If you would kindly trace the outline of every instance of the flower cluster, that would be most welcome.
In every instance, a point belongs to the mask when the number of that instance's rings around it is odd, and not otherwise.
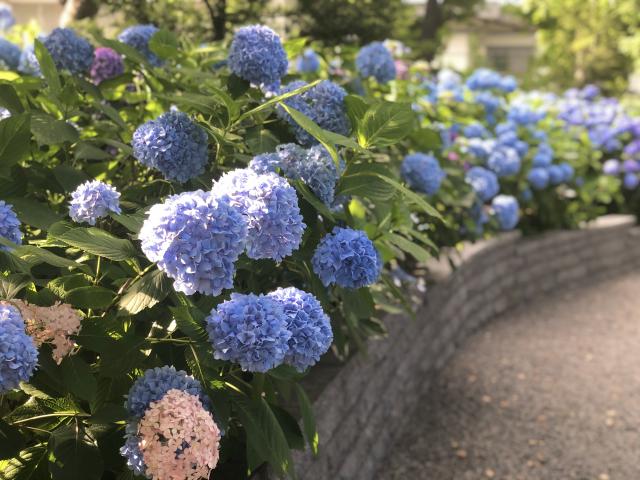
[[[499,190],[499,185],[497,177],[493,172],[482,167],[476,166],[468,170],[465,177],[467,183],[470,184],[473,189],[481,200],[486,202],[495,196]]]
[[[384,84],[396,78],[396,69],[394,60],[391,54],[384,44],[376,41],[362,47],[358,53],[356,59],[356,67],[361,76],[365,78],[371,77],[375,78],[377,82]]]
[[[71,337],[80,331],[81,323],[81,316],[70,305],[57,302],[52,307],[42,307],[30,304],[21,300],[11,301],[20,311],[26,325],[26,331],[33,339],[37,346],[50,342],[53,346],[52,357],[59,365],[65,356],[69,355],[76,344]]]
[[[511,176],[516,174],[520,171],[521,161],[517,151],[509,147],[498,147],[489,156],[487,163],[487,166],[496,173],[498,177]]]
[[[22,244],[22,234],[20,230],[21,223],[18,219],[11,205],[0,199],[0,236],[16,244]],[[8,250],[8,248],[4,246],[0,246],[0,250]]]
[[[355,289],[370,285],[377,281],[382,267],[382,261],[379,253],[364,231],[347,228],[335,227],[331,233],[323,237],[317,247],[312,258],[313,270],[325,286],[336,284],[342,287]]]
[[[120,193],[113,187],[103,182],[96,180],[92,181],[88,181],[78,186],[72,194],[72,198],[69,205],[69,216],[76,222],[86,222],[92,225],[96,224],[97,219],[104,217],[110,212],[121,214],[119,202]]]
[[[468,78],[466,84],[470,90],[484,90],[497,89],[508,93],[516,89],[518,84],[513,76],[501,76],[498,72],[484,68],[478,68]]]
[[[149,47],[149,42],[151,38],[158,30],[158,28],[150,24],[144,25],[135,25],[127,28],[120,33],[118,37],[119,41],[133,48],[149,61],[152,66],[160,66],[163,62],[157,55],[153,53]]]
[[[5,39],[0,37],[0,68],[9,70],[13,70],[17,69],[20,61],[21,51],[19,47]]]
[[[333,335],[329,318],[323,310],[319,301],[311,294],[293,287],[279,288],[275,291],[268,294],[270,298],[281,305],[286,319],[286,328],[291,334],[288,344],[289,348],[284,358],[284,362],[292,366],[301,372],[314,365],[329,348],[333,340]]]
[[[284,101],[287,105],[303,113],[322,128],[329,131],[343,135],[348,135],[351,130],[351,125],[346,113],[344,100],[347,94],[342,87],[328,80],[324,80],[310,89],[300,94],[294,96]],[[300,126],[283,108],[279,107],[277,111],[279,116],[290,123],[299,142],[304,145],[310,145],[318,143],[316,139]],[[281,89],[281,93],[287,93],[299,89],[307,84],[302,81],[294,81]]]
[[[536,190],[543,190],[548,186],[550,178],[549,177],[549,173],[547,169],[542,167],[534,167],[528,172],[527,179],[532,188]]]
[[[517,225],[519,218],[519,205],[517,200],[513,196],[507,195],[497,195],[492,201],[491,205],[495,215],[502,230],[512,230]]]
[[[34,45],[32,44],[23,49],[20,56],[18,67],[18,71],[22,73],[34,76],[42,76],[40,66],[34,50]]]
[[[0,305],[0,394],[4,394],[10,390],[17,388],[21,381],[27,381],[31,376],[37,365],[38,353],[33,340],[25,331],[25,325],[19,309],[3,301]]]
[[[206,132],[183,112],[171,111],[161,114],[157,119],[146,122],[135,130],[132,141],[133,153],[136,159],[146,166],[159,170],[165,178],[182,183],[203,173],[208,160],[208,142]]]
[[[95,50],[93,62],[90,69],[90,75],[94,83],[98,85],[104,81],[114,78],[120,75],[124,72],[124,64],[121,55],[112,49],[107,47],[100,47]]]
[[[268,27],[261,25],[253,25],[238,29],[235,33],[229,50],[228,59],[229,68],[234,74],[255,85],[263,87],[268,90],[277,90],[281,79],[287,72],[288,64],[287,56],[278,34]]]
[[[439,190],[441,182],[445,178],[446,174],[441,168],[436,158],[432,154],[414,153],[404,157],[401,168],[401,172],[402,176],[411,188],[429,195],[433,195]]]
[[[299,207],[295,189],[283,178],[274,173],[259,174],[248,168],[235,170],[227,173],[214,183],[212,190],[215,196],[228,196],[233,206],[238,207],[248,221],[246,245],[247,255],[253,259],[271,258],[279,262],[299,247],[305,227]]]
[[[233,287],[233,277],[235,273],[235,262],[244,249],[247,236],[247,224],[243,215],[239,210],[231,205],[229,199],[198,190],[171,196],[162,203],[155,205],[151,208],[139,234],[143,251],[149,260],[158,263],[158,267],[174,280],[174,288],[189,295],[197,292],[217,296],[225,289]]]
[[[320,58],[314,50],[310,48],[306,48],[301,55],[297,58],[296,63],[296,70],[301,73],[314,73],[318,71],[320,67]]]
[[[72,29],[66,28],[55,28],[48,36],[44,38],[43,43],[51,55],[56,66],[60,70],[66,70],[74,74],[82,73],[88,71],[92,64],[94,51],[93,48],[89,42],[75,33]]]
[[[13,10],[9,4],[2,2],[0,4],[0,30],[6,31],[12,27],[15,23],[15,18],[13,14]]]

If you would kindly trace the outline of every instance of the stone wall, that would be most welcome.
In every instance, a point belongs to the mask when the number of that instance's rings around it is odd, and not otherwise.
[[[531,238],[522,238],[515,232],[469,246],[452,258],[456,267],[452,269],[449,260],[429,264],[428,291],[415,319],[398,315],[388,316],[385,321],[389,333],[385,339],[369,342],[367,354],[356,355],[343,366],[327,361],[313,368],[306,385],[313,396],[320,440],[320,454],[314,459],[309,453],[295,452],[295,469],[300,480],[372,480],[388,450],[418,401],[428,388],[434,375],[446,362],[468,335],[493,318],[528,301],[540,301],[553,292],[618,275],[640,266],[640,232],[631,216],[604,216],[581,230],[551,232]]]

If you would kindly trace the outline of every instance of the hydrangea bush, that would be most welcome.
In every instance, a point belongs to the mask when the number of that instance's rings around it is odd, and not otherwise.
[[[11,82],[3,81],[1,142],[13,148],[0,153],[0,287],[0,429],[9,442],[1,448],[0,471],[12,478],[25,478],[32,473],[57,479],[82,478],[247,478],[268,464],[278,475],[292,474],[291,448],[319,448],[310,400],[299,382],[325,355],[345,359],[368,338],[384,334],[385,312],[412,309],[402,284],[413,277],[397,274],[437,254],[437,249],[517,227],[526,232],[575,226],[604,212],[628,209],[640,179],[640,126],[615,100],[605,99],[593,88],[556,95],[518,91],[516,79],[483,69],[466,77],[446,69],[435,75],[395,58],[386,45],[377,42],[335,58],[335,50],[307,49],[297,38],[285,45],[275,31],[260,25],[239,28],[229,42],[194,49],[198,43],[152,25],[135,25],[113,39],[59,29],[17,50],[0,43],[1,60]]]

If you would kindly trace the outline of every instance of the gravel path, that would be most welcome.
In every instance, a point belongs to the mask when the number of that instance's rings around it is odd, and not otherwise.
[[[376,478],[383,480],[566,480],[640,480],[640,272],[584,289],[547,297],[498,319],[470,338],[439,375],[430,391],[422,400],[405,432],[393,447],[384,469]]]

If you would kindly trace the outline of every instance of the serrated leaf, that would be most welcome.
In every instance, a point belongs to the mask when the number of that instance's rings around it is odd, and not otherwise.
[[[381,102],[369,107],[369,108],[358,125],[357,131],[358,141],[362,147],[367,148],[374,146],[381,147],[393,145],[410,133],[413,129],[416,117],[409,103],[386,102]]]
[[[164,29],[160,29],[152,35],[149,41],[149,49],[159,57],[163,59],[177,58],[180,54],[178,38],[172,33]]]
[[[94,309],[100,309],[108,307],[112,302],[115,296],[115,292],[100,286],[87,286],[74,289],[68,292],[64,300],[77,308]]]
[[[47,449],[45,445],[37,445],[21,451],[19,454],[20,459],[14,458],[4,462],[0,462],[0,480],[42,480],[48,478],[48,472],[42,468],[45,464]]]
[[[6,277],[0,277],[0,298],[5,299],[12,299],[24,288],[32,283],[31,276],[24,274],[17,273],[9,275]]]
[[[140,351],[145,342],[142,338],[134,336],[130,334],[121,338],[116,341],[114,340],[112,345],[101,353],[100,364],[100,373],[104,376],[110,378],[119,377],[126,374],[133,369],[140,366],[146,356]]]
[[[66,142],[73,143],[77,141],[79,137],[79,133],[76,128],[63,120],[59,120],[49,115],[40,113],[32,114],[30,126],[35,139],[40,145],[52,145],[61,144]]]
[[[163,300],[169,292],[171,285],[164,273],[159,270],[153,270],[145,275],[130,286],[125,294],[121,299],[118,304],[121,310],[130,315],[135,315],[144,309],[149,308]]]
[[[10,253],[24,261],[31,266],[43,263],[62,268],[77,268],[88,271],[88,266],[57,255],[45,249],[30,245],[21,245],[10,250]],[[4,239],[0,239],[0,243],[6,244]]]
[[[70,356],[63,359],[61,366],[62,376],[62,380],[64,384],[71,393],[84,400],[92,401],[95,396],[97,387],[97,383],[95,378],[91,372],[89,365],[81,358],[77,356]]]
[[[204,342],[208,341],[208,335],[204,326],[204,322],[196,320],[189,307],[185,306],[178,307],[169,307],[172,313],[178,327],[183,333],[196,342]]]
[[[56,238],[71,246],[78,248],[94,255],[101,256],[116,261],[122,261],[136,256],[136,250],[132,243],[128,240],[124,239],[120,239],[98,228],[81,228],[70,229]]]

